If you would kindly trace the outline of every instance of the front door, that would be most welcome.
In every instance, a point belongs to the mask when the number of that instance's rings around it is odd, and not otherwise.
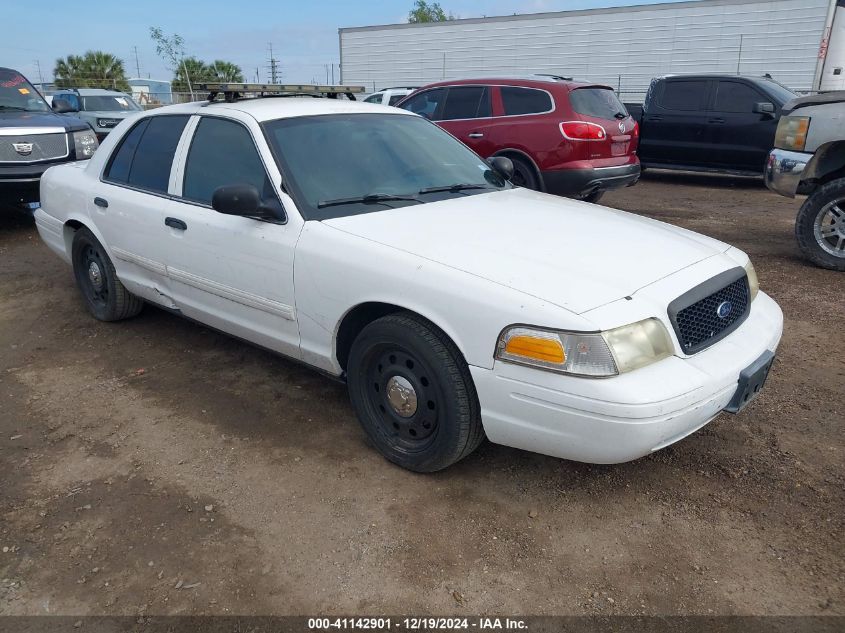
[[[437,121],[440,126],[476,152],[479,156],[486,158],[494,153],[495,147],[489,133],[489,128],[492,121],[491,94],[490,88],[485,86],[453,86],[448,89],[445,103],[442,109],[441,120]]]
[[[191,122],[196,127],[192,138],[183,144],[173,192],[179,206],[165,221],[161,235],[167,250],[167,272],[175,303],[185,315],[231,334],[292,357],[300,358],[293,280],[294,248],[303,223],[294,211],[285,220],[276,184],[282,180],[273,162],[264,160],[255,139],[259,138],[265,156],[271,156],[258,129],[251,130],[247,122],[215,116],[201,116]],[[218,213],[211,208],[212,194],[221,185],[254,185],[262,196],[264,206],[276,209],[281,217],[277,222]]]

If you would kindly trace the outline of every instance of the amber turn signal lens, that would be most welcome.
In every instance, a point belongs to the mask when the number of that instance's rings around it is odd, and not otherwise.
[[[518,335],[510,338],[506,343],[505,352],[517,356],[539,360],[545,362],[563,364],[566,358],[562,344],[557,340],[546,338],[542,338],[524,335]]]

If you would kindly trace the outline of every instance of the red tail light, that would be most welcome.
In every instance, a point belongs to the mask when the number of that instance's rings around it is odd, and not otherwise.
[[[562,134],[566,139],[578,141],[601,141],[607,139],[607,134],[602,126],[594,123],[578,121],[569,121],[560,123],[560,129]]]
[[[635,122],[634,125],[633,129],[631,133],[632,137],[636,137],[635,138],[639,136],[639,126],[638,122]]]

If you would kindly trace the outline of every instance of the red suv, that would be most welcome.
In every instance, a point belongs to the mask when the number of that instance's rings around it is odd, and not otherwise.
[[[640,167],[636,152],[639,135],[638,125],[609,86],[579,83],[556,77],[537,76],[529,79],[467,79],[431,84],[420,89],[399,102],[396,106],[429,118],[485,158],[506,155],[514,164],[514,184],[532,189],[571,196],[594,202],[607,190],[633,185],[640,177]]]

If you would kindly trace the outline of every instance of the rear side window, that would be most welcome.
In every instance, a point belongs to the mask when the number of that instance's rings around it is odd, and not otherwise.
[[[604,88],[581,88],[571,91],[570,96],[571,106],[576,113],[587,116],[606,119],[622,118],[615,115],[628,116],[626,108],[619,100],[613,90]]]
[[[280,207],[265,169],[251,135],[245,127],[237,122],[211,117],[203,117],[196,129],[186,161],[182,196],[187,199],[210,205],[214,190],[221,186],[232,185],[253,185],[266,203]]]
[[[383,96],[382,92],[368,96],[363,102],[370,103],[374,103],[381,104],[382,102]]]
[[[442,111],[443,101],[447,92],[445,88],[435,88],[416,95],[403,104],[402,108],[417,114],[421,115],[430,120],[438,120]]]
[[[189,117],[183,116],[164,115],[151,117],[139,123],[124,138],[114,156],[106,174],[107,179],[150,191],[161,193],[167,193],[172,163],[179,140]]]
[[[486,87],[476,86],[468,86],[466,87],[453,87],[449,89],[442,117],[443,120],[469,119],[487,117],[491,115],[489,91]]]
[[[149,118],[145,118],[133,127],[123,138],[118,148],[114,153],[109,166],[106,171],[105,178],[111,181],[127,184],[130,170],[134,156],[141,138],[150,120]]]
[[[752,113],[755,102],[767,101],[768,99],[762,96],[758,91],[744,83],[731,81],[718,81],[716,100],[714,109],[719,112],[738,113]]]
[[[669,81],[664,83],[663,92],[659,100],[659,105],[666,110],[688,111],[704,110],[704,101],[706,93],[706,81]]]
[[[546,92],[541,90],[535,89],[516,87],[500,87],[504,111],[504,115],[515,115],[532,114],[548,112],[553,109],[552,101],[550,95]]]

